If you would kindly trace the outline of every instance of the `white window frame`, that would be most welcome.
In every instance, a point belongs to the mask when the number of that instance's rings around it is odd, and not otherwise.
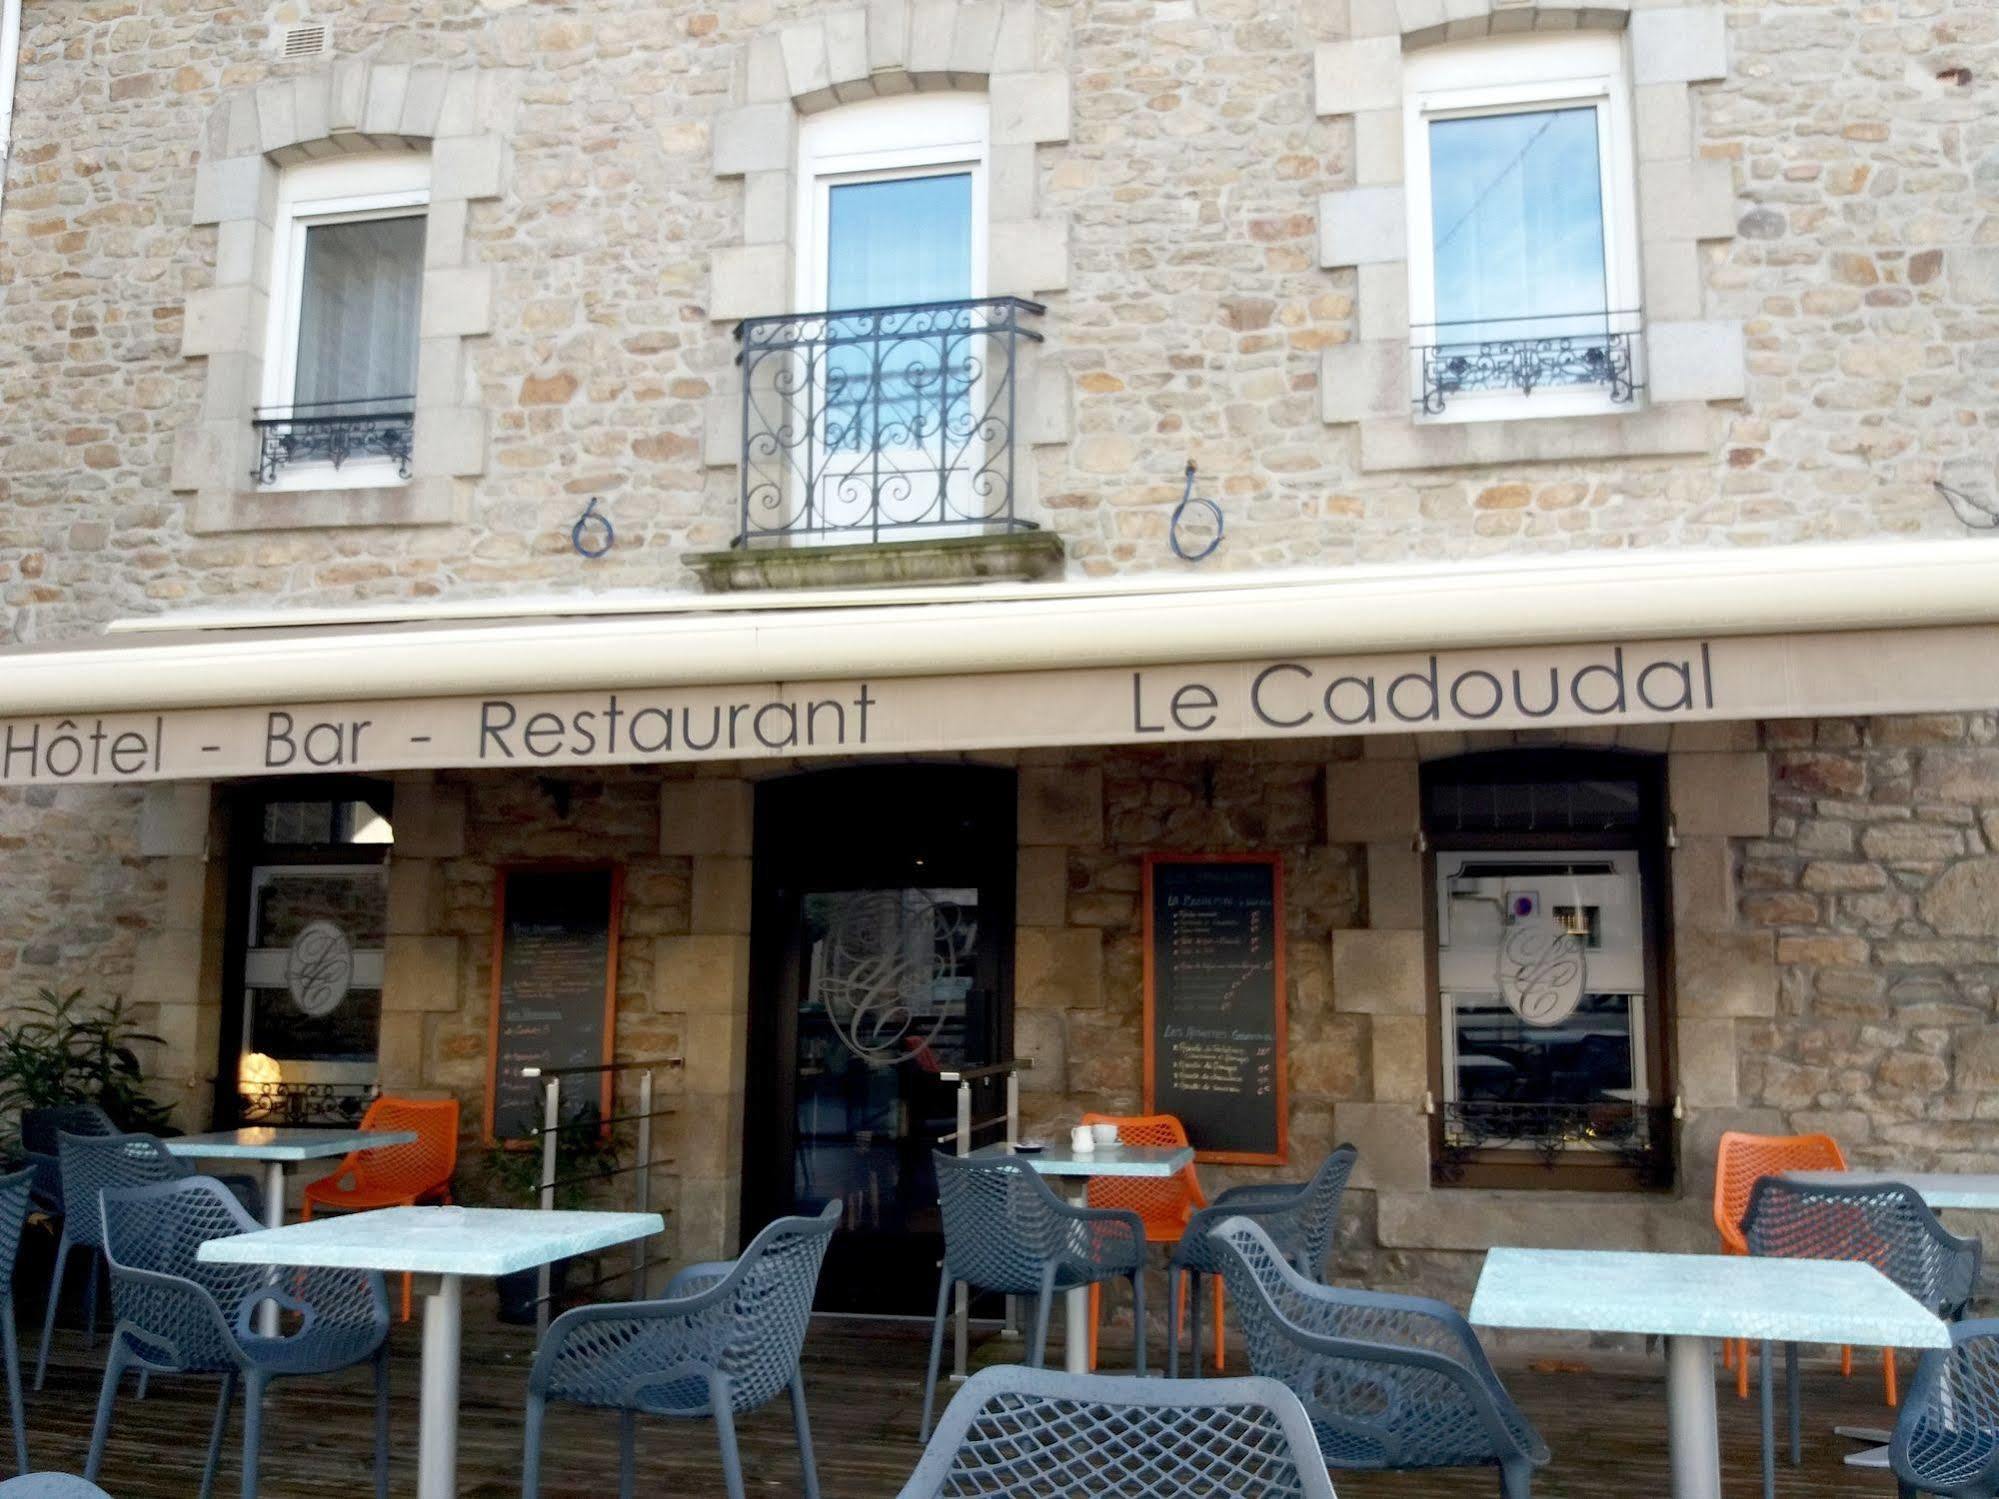
[[[427,215],[430,199],[430,161],[425,153],[401,152],[307,163],[285,169],[280,178],[271,257],[271,309],[267,330],[260,407],[283,411],[294,403],[307,231],[317,225]],[[328,462],[287,465],[260,489],[271,491],[397,487],[407,484],[388,457],[351,458],[337,468]]]
[[[967,300],[988,296],[990,106],[984,93],[946,92],[861,101],[805,118],[800,124],[796,183],[794,261],[796,306],[806,315],[829,311],[830,199],[833,188],[850,184],[966,174],[970,177],[970,257]],[[985,526],[969,523],[883,528],[887,534],[940,539],[985,534]],[[798,533],[794,545],[867,545],[874,537],[866,530]],[[802,478],[790,502],[796,515],[804,505]],[[982,403],[982,384],[970,394],[975,408]]]
[[[1605,260],[1605,286],[1610,330],[1637,334],[1642,322],[1635,155],[1625,43],[1621,34],[1582,34],[1484,40],[1415,53],[1405,60],[1404,123],[1412,404],[1418,423],[1434,424],[1631,412],[1643,404],[1643,340],[1633,340],[1633,379],[1641,388],[1632,402],[1612,403],[1606,390],[1591,388],[1542,388],[1530,394],[1504,390],[1453,394],[1442,414],[1423,413],[1421,359],[1414,349],[1437,338],[1429,128],[1431,121],[1568,107],[1592,107],[1597,113]]]
[[[840,184],[971,173],[971,235],[970,298],[987,295],[989,108],[984,94],[941,93],[862,101],[806,118],[800,126],[797,218],[797,295],[800,311],[826,311],[828,280],[830,191]]]

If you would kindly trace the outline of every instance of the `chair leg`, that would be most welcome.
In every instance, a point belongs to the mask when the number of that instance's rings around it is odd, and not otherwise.
[[[1775,1440],[1774,1435],[1772,1344],[1766,1340],[1760,1344],[1759,1376],[1762,1494],[1764,1499],[1774,1499],[1775,1490],[1774,1457]]]
[[[1144,1269],[1142,1265],[1131,1277],[1134,1311],[1135,1372],[1142,1377],[1146,1372],[1147,1333],[1144,1283]]]
[[[406,1324],[412,1319],[412,1292],[413,1276],[406,1272],[402,1278],[401,1321]]]
[[[727,1499],[745,1499],[744,1484],[729,1381],[726,1376],[711,1376],[711,1403],[723,1465]]]
[[[525,1412],[523,1466],[521,1494],[523,1499],[538,1499],[543,1427],[546,1410],[546,1400],[542,1397],[530,1391]]]
[[[43,1387],[52,1333],[61,1294],[66,1263],[72,1244],[65,1229],[58,1242],[55,1260],[49,1283],[42,1335],[33,1386],[38,1393]]]
[[[87,1332],[87,1347],[94,1350],[97,1342],[98,1304],[99,1281],[104,1272],[95,1251],[87,1250],[85,1256],[86,1268],[85,1295],[85,1321]]]
[[[1189,1272],[1190,1287],[1189,1296],[1189,1339],[1191,1376],[1199,1378],[1202,1346],[1202,1275],[1198,1272]]]
[[[4,1339],[5,1372],[18,1475],[30,1471],[21,1381],[18,1345],[11,1296],[7,1296],[6,1305],[0,1307],[0,1338]]]
[[[1030,1341],[1028,1366],[1034,1368],[1044,1368],[1051,1309],[1055,1294],[1045,1279],[1042,1289],[1037,1299],[1035,1328]]]
[[[266,1380],[259,1375],[250,1374],[245,1377],[245,1400],[241,1499],[257,1499],[263,1423],[263,1402]]]
[[[1797,1343],[1786,1343],[1784,1352],[1785,1356],[1786,1395],[1789,1434],[1789,1461],[1794,1468],[1802,1462],[1801,1451],[1800,1378]]]
[[[1098,1350],[1101,1321],[1101,1285],[1093,1282],[1089,1291],[1089,1344],[1088,1369],[1094,1373],[1098,1366]]]
[[[809,1414],[801,1372],[795,1371],[789,1386],[796,1438],[802,1470],[804,1499],[821,1499],[810,1430]]]
[[[1736,1372],[1737,1395],[1739,1399],[1746,1399],[1748,1395],[1750,1346],[1748,1340],[1739,1340],[1739,1354]]]
[[[1185,1303],[1188,1272],[1168,1264],[1167,1323],[1167,1348],[1168,1378],[1178,1378],[1179,1334],[1183,1308]]]
[[[1226,1283],[1223,1277],[1215,1276],[1213,1280],[1214,1314],[1214,1368],[1218,1374],[1224,1371],[1226,1354],[1225,1339],[1225,1311]]]
[[[634,1499],[635,1483],[636,1412],[628,1409],[619,1412],[620,1429],[619,1440],[619,1499]]]
[[[1503,1499],[1530,1499],[1533,1469],[1532,1464],[1522,1461],[1503,1462],[1500,1472],[1500,1488]]]
[[[388,1475],[389,1428],[389,1362],[388,1347],[386,1339],[374,1357],[375,1393],[375,1451],[374,1462],[376,1499],[388,1499],[389,1490]]]
[[[953,1281],[948,1271],[941,1272],[936,1312],[934,1320],[919,1436],[919,1442],[927,1442],[930,1432],[937,1382],[940,1374],[941,1352]]]
[[[94,1482],[100,1472],[118,1385],[124,1372],[125,1362],[122,1340],[114,1339],[105,1367],[85,1469],[84,1478]]]
[[[1722,1362],[1724,1370],[1733,1372],[1736,1367],[1738,1354],[1737,1341],[1732,1338],[1722,1340]]]
[[[206,1451],[199,1499],[211,1499],[230,1410],[236,1393],[237,1376],[234,1371],[227,1371],[221,1378],[216,1410]]]
[[[1841,1371],[1842,1377],[1850,1377],[1853,1369],[1853,1351],[1851,1345],[1844,1345],[1841,1350]]]
[[[1896,1408],[1899,1404],[1895,1355],[1893,1348],[1883,1348],[1882,1355],[1885,1403],[1891,1408]]]

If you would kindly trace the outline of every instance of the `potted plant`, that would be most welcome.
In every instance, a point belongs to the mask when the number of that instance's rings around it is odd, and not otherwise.
[[[170,1108],[147,1095],[137,1046],[164,1044],[162,1038],[136,1029],[122,998],[89,1009],[80,989],[63,994],[43,987],[20,1007],[0,1035],[0,1112],[8,1116],[10,1130],[17,1135],[21,1110],[64,1104],[96,1103],[124,1130],[169,1134]]]
[[[618,1150],[598,1121],[598,1111],[591,1106],[561,1128],[556,1154],[555,1208],[572,1210],[586,1207],[608,1173],[616,1171],[621,1163]],[[489,1150],[486,1163],[487,1198],[496,1206],[540,1207],[544,1152],[536,1141],[507,1141]],[[536,1319],[536,1300],[539,1293],[538,1271],[532,1269],[496,1277],[500,1321],[515,1324],[533,1324]],[[559,1302],[564,1292],[569,1260],[553,1261],[548,1268],[551,1300]]]

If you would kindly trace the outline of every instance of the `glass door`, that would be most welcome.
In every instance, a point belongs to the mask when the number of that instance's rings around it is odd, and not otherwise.
[[[760,787],[757,910],[746,1229],[781,1213],[817,1214],[829,1201],[841,1203],[843,1232],[835,1239],[821,1283],[821,1309],[877,1313],[923,1313],[932,1305],[941,1232],[932,1155],[955,1126],[956,1088],[941,1075],[995,1061],[1011,1039],[1007,995],[1012,916],[1012,791],[994,797],[991,773],[942,767],[903,767],[801,777]]]

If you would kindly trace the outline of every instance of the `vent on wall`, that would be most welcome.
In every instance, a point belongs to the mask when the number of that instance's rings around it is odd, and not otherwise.
[[[308,23],[282,28],[278,37],[278,49],[281,56],[287,59],[309,58],[326,53],[330,43],[329,27],[323,23]]]

